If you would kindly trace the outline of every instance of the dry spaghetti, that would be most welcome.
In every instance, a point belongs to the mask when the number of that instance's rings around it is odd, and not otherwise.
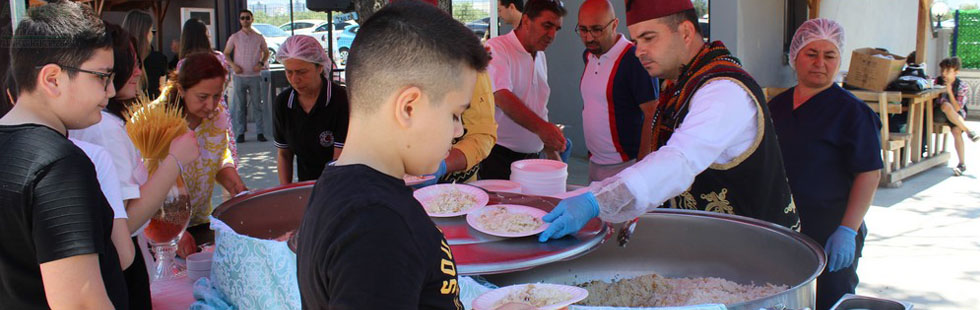
[[[149,161],[146,163],[148,172],[152,174],[156,170],[158,163],[168,157],[170,144],[173,139],[187,132],[189,128],[180,108],[175,106],[162,103],[155,103],[148,100],[139,100],[127,110],[126,115],[127,119],[126,130],[130,138],[143,157]]]

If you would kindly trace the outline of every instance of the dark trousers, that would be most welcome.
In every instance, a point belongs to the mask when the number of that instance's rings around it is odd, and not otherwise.
[[[863,222],[856,237],[854,262],[850,266],[835,272],[829,272],[826,268],[823,272],[817,279],[817,297],[816,310],[825,310],[829,309],[845,294],[849,293],[853,294],[859,282],[857,273],[858,261],[862,254],[865,239],[867,234],[867,229]],[[824,238],[819,240],[824,247],[829,235]]]
[[[538,153],[521,153],[513,151],[505,147],[496,144],[492,149],[488,157],[481,163],[481,167],[478,175],[479,179],[502,179],[506,180],[510,178],[511,168],[512,163],[520,160],[529,159],[536,159],[541,157]]]
[[[133,263],[127,269],[123,271],[128,289],[129,297],[129,308],[133,310],[145,309],[148,310],[152,309],[150,283],[145,263],[139,246],[137,237],[132,238],[135,249],[135,255]]]

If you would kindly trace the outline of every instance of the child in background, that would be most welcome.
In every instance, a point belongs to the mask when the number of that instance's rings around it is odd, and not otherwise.
[[[946,92],[938,99],[934,109],[934,123],[943,124],[950,126],[960,164],[953,168],[954,175],[959,176],[966,172],[965,157],[965,147],[962,135],[966,133],[968,138],[973,142],[980,140],[980,136],[966,126],[964,120],[967,114],[966,106],[970,89],[968,84],[956,77],[961,67],[961,60],[957,57],[943,59],[940,63],[941,74],[936,80],[936,85],[946,85]]]

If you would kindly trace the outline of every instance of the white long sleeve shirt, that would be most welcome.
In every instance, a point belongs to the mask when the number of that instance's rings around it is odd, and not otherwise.
[[[622,222],[638,216],[687,190],[693,184],[695,177],[707,169],[713,164],[727,164],[749,149],[755,140],[758,133],[758,118],[762,116],[751,95],[745,88],[732,81],[723,79],[709,82],[694,92],[688,114],[664,146],[647,156],[643,160],[621,172],[618,176],[622,182],[608,183],[608,187],[625,184],[635,201],[619,210],[603,210],[599,215],[604,220],[610,222]]]

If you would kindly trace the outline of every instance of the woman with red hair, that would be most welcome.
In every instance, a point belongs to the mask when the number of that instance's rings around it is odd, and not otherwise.
[[[208,231],[210,229],[194,229],[194,226],[207,228],[208,218],[212,211],[211,199],[216,181],[233,196],[247,190],[237,170],[230,146],[232,140],[229,134],[230,122],[225,106],[221,104],[227,75],[227,71],[218,58],[212,53],[203,52],[189,55],[183,59],[181,68],[193,68],[193,70],[179,70],[173,75],[155,103],[179,106],[182,110],[190,128],[197,139],[200,150],[200,158],[183,166],[183,177],[189,193],[192,211],[189,229],[190,233]],[[180,254],[188,254],[195,250],[187,248],[186,241],[182,240]],[[195,236],[202,242],[209,241],[210,237]]]

